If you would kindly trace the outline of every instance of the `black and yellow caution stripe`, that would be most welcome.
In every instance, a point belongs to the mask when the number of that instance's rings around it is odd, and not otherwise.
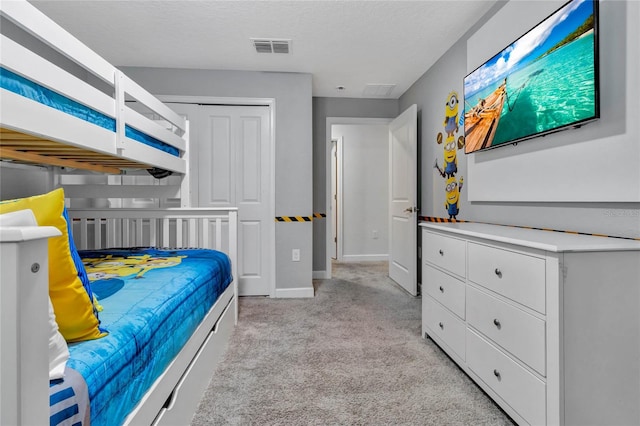
[[[326,213],[313,213],[313,216],[276,216],[275,219],[276,222],[310,222],[316,219],[326,218]]]
[[[640,241],[640,238],[607,235],[603,234],[590,233],[575,231],[563,230],[517,225],[509,225],[475,221],[471,221],[438,217],[420,216],[419,220],[426,222],[439,223],[476,223],[493,225],[517,228],[556,232],[580,235],[594,236],[601,237],[623,239],[636,241]]]

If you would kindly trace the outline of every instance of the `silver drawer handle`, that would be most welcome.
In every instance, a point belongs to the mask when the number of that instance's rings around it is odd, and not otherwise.
[[[493,373],[495,377],[499,380],[501,380],[501,373],[496,369],[494,369]]]
[[[495,318],[493,321],[493,323],[499,330],[501,327],[501,321],[500,323],[499,319]]]
[[[441,329],[444,329],[444,324],[442,322],[438,322],[440,323],[438,324]]]
[[[496,268],[495,271],[494,271],[496,275],[500,278],[502,277],[502,271],[498,268]]]
[[[441,293],[444,293],[444,289],[443,286],[439,286],[439,289]]]

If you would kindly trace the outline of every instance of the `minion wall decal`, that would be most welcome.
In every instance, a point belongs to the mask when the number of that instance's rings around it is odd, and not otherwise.
[[[458,118],[459,108],[458,92],[453,91],[449,93],[445,108],[445,116],[443,124],[445,132],[438,132],[436,140],[439,145],[444,143],[444,164],[441,168],[436,158],[434,167],[445,181],[445,187],[446,197],[445,205],[450,219],[455,219],[459,211],[459,204],[460,192],[463,186],[463,179],[462,175],[457,181],[456,176],[458,169],[457,149],[463,149],[465,142],[464,136],[460,135],[456,141],[456,135],[461,127]]]
[[[458,183],[455,177],[451,177],[447,178],[445,190],[446,194],[445,207],[449,215],[449,219],[455,219],[459,212],[460,191],[462,190],[463,184],[463,177],[461,176]]]

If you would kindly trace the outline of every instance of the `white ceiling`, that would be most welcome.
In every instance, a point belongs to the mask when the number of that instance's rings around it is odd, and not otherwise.
[[[313,74],[313,96],[362,98],[364,89],[367,84],[397,84],[387,98],[398,98],[497,1],[491,0],[357,1],[353,0],[293,1],[135,0],[124,1],[116,0],[29,0],[39,9],[113,64],[117,66],[133,66],[233,70],[299,72]],[[291,54],[256,53],[250,38],[292,39]],[[336,86],[344,86],[345,90],[337,91]]]

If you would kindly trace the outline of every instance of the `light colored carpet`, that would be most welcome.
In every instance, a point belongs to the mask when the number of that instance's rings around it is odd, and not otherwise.
[[[312,299],[241,298],[239,323],[235,330],[224,358],[220,363],[193,419],[193,425],[512,425],[510,420],[432,341],[421,338],[421,300],[410,296],[388,279],[385,263],[334,264],[334,280],[315,280],[316,297]]]

